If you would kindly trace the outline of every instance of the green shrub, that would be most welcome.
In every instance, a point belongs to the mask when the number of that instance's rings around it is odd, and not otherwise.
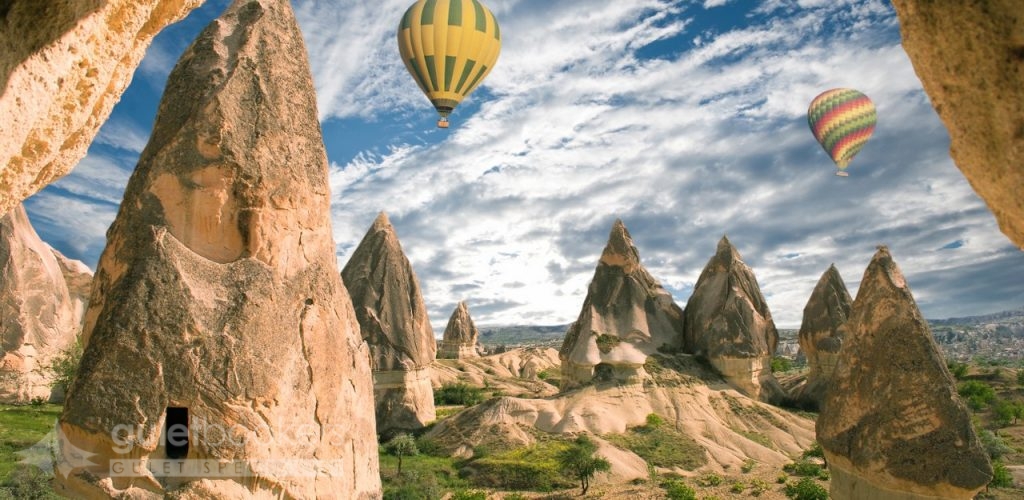
[[[796,476],[811,477],[816,477],[821,473],[822,467],[818,464],[802,459],[801,460],[784,465],[783,470],[788,473]]]
[[[642,426],[630,428],[623,434],[609,434],[602,437],[615,445],[633,452],[653,466],[669,468],[678,467],[687,470],[695,470],[707,463],[707,453],[691,436],[677,430],[674,426],[665,424],[660,416],[652,414],[648,416],[647,424]]]
[[[822,447],[817,441],[813,441],[810,448],[809,448],[802,453],[802,458],[808,458],[815,457],[824,459],[824,453]]]
[[[734,493],[742,493],[746,489],[746,485],[741,481],[734,481],[730,487],[730,491]]]
[[[486,492],[479,490],[459,490],[454,492],[450,498],[452,500],[487,500],[487,496]]]
[[[954,361],[949,361],[947,365],[950,371],[955,378],[959,380],[965,378],[968,372],[968,365],[965,363],[961,363]]]
[[[678,479],[673,479],[662,483],[661,487],[666,490],[666,495],[669,500],[696,500],[696,493],[694,489]]]
[[[967,399],[968,406],[977,411],[982,409],[995,401],[996,394],[993,388],[988,384],[984,382],[976,380],[970,380],[959,384],[958,391],[960,396]]]
[[[714,473],[708,473],[703,475],[697,479],[697,484],[703,487],[711,487],[720,485],[724,481],[721,477]]]
[[[779,484],[784,484],[788,481],[789,477],[788,474],[784,473],[779,473],[775,481]]]
[[[772,373],[781,372],[786,372],[792,370],[793,366],[792,361],[784,357],[776,356],[771,359],[770,366]]]
[[[84,351],[84,347],[78,337],[75,341],[62,351],[56,355],[44,369],[47,373],[53,377],[50,385],[51,389],[59,389],[65,393],[71,386],[75,378]]]
[[[621,341],[617,336],[602,334],[597,336],[596,343],[599,350],[603,353],[607,354],[614,348],[619,345]]]
[[[748,473],[752,471],[756,466],[757,462],[750,458],[747,458],[741,466],[741,471],[744,473]]]
[[[53,477],[36,467],[21,465],[13,469],[7,479],[0,483],[0,499],[37,500],[48,500],[61,498],[53,492],[50,482]]]
[[[1013,484],[1013,478],[1009,470],[1001,460],[996,460],[992,462],[993,472],[993,477],[989,484],[992,487],[1011,487]]]
[[[646,416],[646,426],[653,429],[662,425],[665,421],[659,415],[655,413],[651,413]]]
[[[479,403],[484,400],[483,389],[474,387],[462,382],[445,384],[440,388],[434,391],[434,400],[436,405],[458,405],[471,406]]]
[[[992,460],[996,460],[1004,455],[1013,451],[1013,449],[1006,445],[1003,439],[996,433],[990,430],[985,429],[978,432],[978,435],[983,447],[989,455]]]
[[[751,483],[751,490],[750,495],[756,497],[769,490],[770,490],[770,485],[765,481],[761,479],[754,479]]]
[[[788,498],[795,500],[828,500],[829,496],[827,490],[813,479],[809,477],[805,477],[794,483],[787,483],[784,492]]]

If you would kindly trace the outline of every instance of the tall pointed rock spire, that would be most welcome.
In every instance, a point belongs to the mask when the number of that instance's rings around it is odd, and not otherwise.
[[[819,408],[824,397],[825,391],[834,372],[845,332],[844,325],[850,316],[853,301],[834,263],[823,273],[813,291],[803,311],[803,318],[799,332],[799,340],[800,348],[807,360],[809,368],[805,384],[799,388],[795,398],[804,407],[814,409]]]
[[[684,340],[684,351],[706,358],[722,374],[729,383],[748,396],[770,402],[780,402],[785,394],[771,372],[770,363],[778,342],[778,334],[767,305],[752,270],[743,262],[738,251],[724,235],[717,245],[716,254],[708,261],[697,282],[685,309]]]
[[[894,498],[917,499],[935,498],[970,499],[984,487],[993,476],[988,457],[975,434],[970,415],[958,396],[954,381],[903,276],[886,247],[880,247],[865,272],[855,299],[839,359],[816,425],[817,438],[823,449],[832,472],[831,493],[834,498]]]
[[[99,264],[84,331],[86,350],[60,419],[64,443],[57,479],[57,490],[68,497],[295,498],[377,498],[381,493],[369,361],[348,295],[338,276],[329,210],[330,199],[326,156],[316,111],[316,98],[303,39],[288,0],[236,0],[198,36],[171,71],[150,139],[130,180]],[[147,466],[117,469],[115,459]],[[170,464],[198,466],[181,474]]]
[[[636,382],[646,377],[643,366],[648,356],[662,347],[674,347],[680,345],[682,330],[682,311],[669,294],[648,272],[641,264],[638,252],[629,233],[621,220],[615,220],[601,256],[578,319],[570,326],[560,350],[563,378],[563,389],[569,389],[598,380],[614,380],[622,382]]]
[[[453,312],[442,337],[441,350],[438,354],[438,358],[457,359],[480,356],[479,333],[469,313],[468,307],[465,302],[461,300]]]
[[[410,263],[404,253],[393,226],[385,213],[380,212],[340,274],[350,292],[363,337],[369,345],[375,385],[376,420],[380,434],[420,428],[436,418],[432,389],[427,368],[435,359],[437,347],[417,278]]]

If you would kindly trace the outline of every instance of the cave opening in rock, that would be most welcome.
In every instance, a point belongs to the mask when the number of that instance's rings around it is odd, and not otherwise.
[[[594,367],[594,380],[598,382],[606,382],[614,380],[614,369],[612,365],[605,363],[600,363]]]
[[[182,459],[187,456],[189,448],[189,423],[188,408],[180,407],[168,407],[165,421],[164,432],[166,456],[170,459]]]

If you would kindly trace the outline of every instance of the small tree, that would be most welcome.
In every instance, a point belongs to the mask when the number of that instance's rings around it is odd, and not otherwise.
[[[419,453],[415,440],[412,436],[404,433],[400,433],[393,438],[385,445],[386,452],[397,457],[398,461],[397,468],[397,475],[401,476],[402,460],[404,455],[413,456]]]
[[[76,337],[74,341],[66,348],[55,356],[48,365],[43,368],[52,378],[51,385],[51,389],[58,389],[66,395],[68,390],[75,379],[80,362],[84,352],[84,348],[80,338]]]
[[[564,474],[579,480],[581,488],[581,495],[585,495],[590,485],[590,480],[599,472],[610,471],[611,465],[605,458],[595,455],[598,446],[585,435],[580,435],[569,448],[564,450],[557,455],[557,461]]]

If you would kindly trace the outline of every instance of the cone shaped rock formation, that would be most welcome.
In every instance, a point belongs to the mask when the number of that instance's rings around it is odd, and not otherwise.
[[[834,372],[845,331],[844,326],[850,315],[853,301],[837,269],[832,265],[822,275],[812,293],[803,311],[803,318],[799,332],[799,347],[806,357],[809,369],[805,384],[799,388],[795,398],[804,408],[819,409],[826,390]]]
[[[472,320],[465,301],[459,303],[450,318],[443,335],[440,352],[437,357],[448,359],[459,359],[480,356],[482,349],[479,345],[479,332]]]

